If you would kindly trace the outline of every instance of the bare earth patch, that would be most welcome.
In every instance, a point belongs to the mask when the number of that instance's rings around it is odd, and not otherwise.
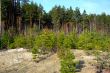
[[[41,61],[37,63],[33,61],[32,60],[32,55],[29,51],[28,53],[25,49],[19,48],[21,49],[14,49],[5,51],[1,51],[0,54],[0,73],[59,73],[60,65],[60,63],[57,57],[57,54],[54,54]]]
[[[76,60],[83,61],[84,63],[83,62],[83,67],[82,67],[80,72],[76,72],[79,73],[96,73],[96,66],[95,66],[97,62],[95,59],[95,56],[91,56],[91,55],[88,56],[85,52],[84,50],[72,50],[75,56]]]
[[[12,49],[5,51],[0,51],[0,73],[60,73],[60,62],[58,56],[57,58],[57,54],[54,54],[38,62],[34,62],[32,59],[32,54],[31,52],[27,52],[27,50],[22,48],[18,48],[20,49]],[[81,50],[72,50],[72,52],[73,52],[75,56],[77,61],[81,61],[85,63],[82,64],[83,66],[79,72],[76,73],[96,73],[96,66],[95,68],[96,61],[94,56],[86,55],[85,51]]]

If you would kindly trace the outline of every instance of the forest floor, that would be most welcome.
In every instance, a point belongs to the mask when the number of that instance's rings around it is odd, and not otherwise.
[[[0,73],[60,73],[60,62],[58,56],[57,58],[57,54],[53,54],[42,60],[38,62],[34,62],[32,59],[32,54],[25,49],[19,48],[21,49],[12,49],[5,51],[0,51]],[[76,58],[76,60],[80,61],[80,67],[82,66],[81,70],[78,72],[76,73],[96,73],[96,66],[95,68],[96,61],[94,56],[88,55],[90,56],[86,55],[85,51],[81,50],[72,50],[72,51],[74,54]]]

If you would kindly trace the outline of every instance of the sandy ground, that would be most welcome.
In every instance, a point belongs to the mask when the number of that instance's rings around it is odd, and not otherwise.
[[[26,51],[28,50],[21,48],[17,49],[13,49],[5,51],[0,51],[0,73],[60,73],[60,66],[59,57],[58,59],[57,54],[54,54],[39,62],[38,63],[33,61],[32,58],[32,54],[29,52]],[[81,66],[82,64],[82,66],[81,70],[78,72],[76,73],[96,73],[96,66],[95,68],[96,61],[94,56],[90,56],[86,55],[86,53],[82,50],[72,50],[72,51],[74,54],[76,58],[76,60],[82,62]]]
[[[89,55],[89,56],[84,52],[86,51],[80,50],[72,50],[76,58],[76,60],[80,60],[78,61],[82,62],[82,67],[80,72],[76,72],[79,73],[96,73],[96,66],[95,66],[97,63],[97,61],[96,61],[94,56]]]
[[[60,65],[60,63],[58,59],[56,54],[54,54],[39,62],[38,63],[33,61],[32,59],[32,55],[29,51],[28,53],[25,49],[19,48],[21,49],[14,49],[5,51],[1,51],[0,54],[0,73],[59,73]]]

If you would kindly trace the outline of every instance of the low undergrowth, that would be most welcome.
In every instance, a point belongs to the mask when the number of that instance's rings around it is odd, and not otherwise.
[[[32,51],[34,61],[36,59],[37,55],[42,54],[47,54],[51,52],[57,52],[59,59],[60,57],[61,67],[61,73],[74,73],[75,71],[75,65],[74,58],[75,60],[74,54],[69,50],[74,49],[91,50],[108,51],[110,51],[110,38],[109,36],[100,34],[96,32],[82,32],[81,34],[77,34],[74,32],[73,32],[66,34],[63,32],[54,33],[53,31],[46,29],[45,29],[40,32],[36,34],[36,33],[24,36],[23,34],[12,36],[11,37],[9,33],[5,33],[1,36],[0,43],[0,47],[3,48],[21,48],[19,47],[27,48]],[[96,54],[98,53],[97,51],[95,52],[96,51],[92,52],[92,54]],[[90,54],[89,51],[88,54]]]
[[[61,73],[75,73],[75,62],[74,61],[75,57],[71,51],[70,52],[71,47],[72,49],[74,44],[72,44],[73,42],[72,41],[74,40],[70,40],[72,39],[68,37],[71,37],[69,35],[65,36],[63,35],[65,35],[63,31],[62,34],[61,32],[57,38],[58,51],[57,52],[60,59],[61,65],[61,71],[60,69]]]

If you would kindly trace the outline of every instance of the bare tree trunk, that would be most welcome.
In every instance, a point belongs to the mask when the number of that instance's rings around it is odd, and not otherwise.
[[[30,14],[30,25],[32,28],[32,16]]]
[[[89,25],[90,29],[90,33],[92,30],[92,26],[91,22],[89,23],[90,27]]]
[[[93,27],[95,31],[96,29],[96,17],[94,17],[94,21],[92,22],[94,22],[93,26],[95,27]]]
[[[2,34],[2,30],[1,19],[1,0],[0,1],[0,36]]]
[[[76,25],[76,32],[78,32],[77,22]]]
[[[21,24],[21,17],[19,15],[19,32],[23,31],[22,30],[21,28],[23,27]]]
[[[39,19],[39,31],[40,29],[40,17]]]
[[[18,29],[17,29],[20,34],[21,31],[21,26],[22,28],[21,23],[21,17],[19,15],[17,18],[17,25]]]
[[[82,27],[83,25],[82,30],[83,34],[84,32],[84,26],[85,28],[84,24],[85,26],[84,21]]]

